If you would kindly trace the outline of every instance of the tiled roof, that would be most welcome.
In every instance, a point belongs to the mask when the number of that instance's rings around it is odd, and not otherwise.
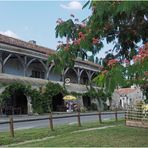
[[[117,89],[115,92],[119,94],[128,94],[133,92],[137,90],[136,88],[119,88],[121,89]]]
[[[48,48],[44,47],[31,43],[17,39],[10,37],[0,34],[0,43],[3,43],[16,46],[19,47],[28,49],[40,52],[41,53],[48,55],[54,54],[56,51]]]
[[[47,55],[51,55],[56,53],[56,51],[49,48],[48,48],[41,46],[35,44],[20,40],[21,39],[18,39],[10,37],[0,34],[0,43],[2,43],[14,46],[23,48],[28,49],[42,53]],[[98,67],[99,71],[101,68],[102,67],[98,64],[96,64],[92,62],[88,61],[84,61],[77,59],[76,60],[77,62],[85,64],[90,65],[97,67]]]

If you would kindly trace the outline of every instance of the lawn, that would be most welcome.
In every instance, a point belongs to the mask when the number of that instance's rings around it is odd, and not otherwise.
[[[38,142],[34,142],[26,144],[17,145],[15,146],[24,147],[28,146],[31,147],[47,147],[45,146],[52,147],[87,147],[101,147],[105,146],[116,147],[145,147],[143,146],[148,147],[148,129],[141,128],[125,127],[123,122],[122,121],[118,122],[118,124],[114,125],[116,123],[111,121],[101,124],[101,125],[96,122],[92,123],[83,124],[83,127],[77,127],[77,125],[63,126],[55,127],[55,130],[52,132],[46,128],[42,129],[33,129],[22,131],[17,131],[15,135],[15,138],[13,139],[8,136],[8,133],[1,133],[0,138],[0,144],[2,145],[10,143],[17,143],[22,141],[40,138],[46,137],[55,136],[54,138],[45,140]],[[97,130],[79,132],[71,133],[74,131],[80,130],[88,128],[98,127],[105,126],[110,126],[111,124],[116,126],[104,129],[95,129]]]

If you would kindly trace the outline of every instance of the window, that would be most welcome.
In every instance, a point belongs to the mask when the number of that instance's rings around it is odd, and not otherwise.
[[[33,70],[32,73],[31,77],[38,78],[44,78],[44,74],[46,73],[39,71],[37,71]]]

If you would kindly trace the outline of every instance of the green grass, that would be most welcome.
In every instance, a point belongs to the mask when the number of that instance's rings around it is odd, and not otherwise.
[[[21,147],[19,146],[27,147],[25,146],[34,147],[40,147],[44,146],[53,147],[68,147],[97,147],[104,146],[117,147],[121,146],[125,147],[126,146],[131,147],[135,146],[136,147],[142,147],[147,146],[148,148],[148,129],[141,128],[125,127],[123,121],[118,122],[117,126],[105,129],[96,130],[92,131],[88,131],[79,133],[70,133],[73,131],[89,128],[110,125],[115,125],[115,122],[111,121],[110,122],[106,122],[100,125],[98,122],[89,123],[85,124],[84,123],[82,127],[77,127],[77,125],[73,125],[69,126],[70,125],[54,127],[56,128],[55,129],[52,133],[49,129],[45,128],[41,129],[33,129],[22,131],[18,131],[15,133],[15,137],[14,139],[9,137],[8,133],[1,133],[0,136],[0,145],[2,145],[12,143],[17,143],[23,141],[51,136],[55,136],[55,138],[50,139],[39,142],[34,142],[26,144],[18,145],[17,146]]]

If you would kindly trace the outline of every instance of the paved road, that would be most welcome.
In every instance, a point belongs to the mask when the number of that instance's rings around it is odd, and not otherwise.
[[[15,130],[25,129],[34,128],[48,127],[49,125],[49,120],[47,119],[43,120],[33,121],[21,122],[14,123],[14,126]],[[56,125],[61,125],[66,124],[68,125],[77,124],[77,117],[67,117],[69,118],[65,118],[53,119],[53,124]],[[84,122],[97,121],[98,119],[98,115],[92,115],[94,116],[90,115],[92,116],[81,116],[81,120],[82,124]],[[4,124],[1,124],[3,122],[8,121],[8,118],[4,117],[6,118],[0,118],[0,128],[0,132],[4,131],[8,131],[9,129],[9,125],[8,123]],[[42,116],[38,116],[34,117],[35,116],[30,117],[26,116],[22,117],[14,117],[14,120],[19,121],[17,120],[29,119],[46,118],[48,118],[48,116],[46,115]],[[111,114],[109,115],[102,115],[102,120],[108,120],[113,119],[115,118],[115,114]],[[77,114],[69,114],[67,115],[53,115],[53,117],[61,117],[66,116],[75,115]],[[124,117],[124,113],[120,114],[118,114],[118,118],[120,118]],[[92,114],[91,112],[90,114]],[[84,113],[83,115],[85,115]]]

